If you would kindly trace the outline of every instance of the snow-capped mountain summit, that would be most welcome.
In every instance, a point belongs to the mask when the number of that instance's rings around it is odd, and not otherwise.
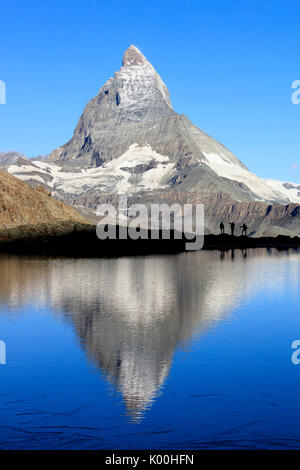
[[[19,160],[8,168],[9,172],[33,185],[43,183],[57,197],[73,204],[94,208],[101,202],[114,199],[119,194],[125,194],[139,200],[172,202],[176,201],[186,202],[205,201],[207,208],[214,207],[217,201],[229,205],[260,202],[270,204],[279,203],[288,204],[291,200],[285,186],[261,179],[254,174],[224,146],[198,128],[184,115],[176,113],[172,107],[167,87],[154,68],[137,47],[131,45],[124,53],[121,68],[101,88],[98,94],[89,101],[80,117],[72,138],[65,144],[40,161],[26,162]],[[218,221],[213,221],[211,226],[214,230]],[[293,193],[292,203],[299,197]]]
[[[255,200],[287,202],[287,198],[266,184],[252,173],[226,148],[192,124],[186,116],[177,114],[172,107],[167,88],[161,78],[147,59],[135,46],[131,45],[125,52],[120,70],[102,86],[97,96],[88,103],[69,142],[55,150],[47,158],[45,162],[63,167],[61,173],[55,172],[53,187],[57,191],[79,196],[80,192],[89,193],[89,205],[94,206],[99,199],[109,193],[125,191],[129,194],[153,191],[177,191],[227,194],[234,200],[244,201]],[[65,184],[65,171],[70,173]],[[72,172],[73,183],[69,180]]]
[[[114,75],[122,82],[120,94],[122,97],[120,104],[123,106],[133,105],[140,101],[148,102],[151,107],[156,100],[157,104],[162,99],[172,109],[168,89],[158,74],[150,63],[145,57],[135,46],[132,45],[125,51],[122,62],[122,68]]]

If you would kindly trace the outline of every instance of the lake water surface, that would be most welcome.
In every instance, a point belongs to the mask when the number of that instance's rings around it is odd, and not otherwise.
[[[218,252],[193,252],[167,256],[129,257],[110,259],[73,259],[0,255],[0,339],[6,344],[6,364],[0,365],[0,449],[153,449],[300,448],[300,365],[293,364],[291,343],[300,338],[300,252],[295,250],[282,251],[261,249],[229,252],[222,255]]]

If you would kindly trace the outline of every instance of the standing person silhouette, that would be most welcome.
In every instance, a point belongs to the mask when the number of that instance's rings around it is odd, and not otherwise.
[[[221,220],[220,226],[220,230],[221,234],[224,234],[224,225],[222,221]]]
[[[231,228],[231,236],[234,236],[235,224],[236,223],[233,222],[229,223],[229,224]]]
[[[247,236],[247,232],[248,228],[246,224],[245,223],[240,227],[243,229],[242,232],[242,237],[243,235]]]

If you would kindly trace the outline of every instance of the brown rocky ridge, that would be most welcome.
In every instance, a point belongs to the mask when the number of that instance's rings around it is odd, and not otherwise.
[[[66,204],[51,197],[51,193],[42,186],[38,186],[34,189],[26,183],[7,173],[0,170],[0,242],[24,238],[30,238],[68,233],[74,229],[86,226],[89,222],[74,209]]]

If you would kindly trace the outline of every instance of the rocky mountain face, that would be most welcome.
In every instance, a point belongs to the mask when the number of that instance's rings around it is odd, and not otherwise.
[[[127,194],[132,201],[163,202],[204,202],[208,228],[216,232],[220,215],[223,219],[228,211],[234,211],[237,223],[244,222],[246,212],[254,232],[259,234],[261,220],[257,211],[259,206],[263,214],[271,204],[296,204],[300,202],[300,191],[295,187],[287,186],[282,183],[262,180],[248,170],[228,149],[198,128],[184,115],[179,115],[173,110],[167,88],[153,67],[135,46],[130,46],[124,54],[122,66],[102,87],[97,95],[87,105],[78,122],[72,138],[45,158],[26,162],[23,158],[13,162],[8,168],[9,172],[32,185],[43,184],[57,198],[71,204],[94,210],[100,202],[116,201],[120,194]],[[295,231],[295,220],[293,215],[282,229]],[[244,208],[237,212],[236,207]],[[217,217],[216,206],[220,212]]]
[[[73,187],[67,187],[65,192],[80,194],[80,183],[83,192],[90,191],[99,195],[114,192],[127,194],[161,190],[167,188],[178,190],[229,194],[236,200],[262,200],[286,202],[286,198],[271,188],[254,175],[230,152],[222,145],[194,126],[186,116],[177,114],[172,107],[167,88],[152,66],[135,46],[130,46],[124,55],[121,69],[110,78],[99,91],[98,95],[89,102],[80,118],[71,140],[53,152],[47,159],[47,163],[54,163],[70,171],[85,169],[84,180],[82,172],[73,177]],[[96,186],[87,181],[87,177],[96,180]]]

